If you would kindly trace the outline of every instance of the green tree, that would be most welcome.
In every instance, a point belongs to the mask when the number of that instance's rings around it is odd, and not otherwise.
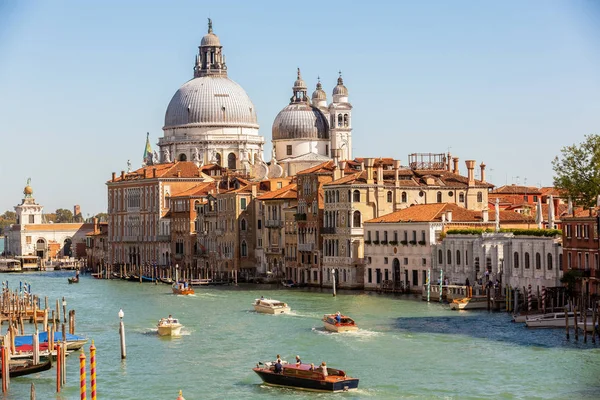
[[[1,233],[9,226],[16,223],[16,213],[11,211],[6,211],[4,214],[0,215],[0,233]]]
[[[99,222],[107,222],[108,220],[108,214],[106,213],[99,213],[94,216],[97,218],[98,218]]]
[[[56,217],[56,222],[59,223],[69,223],[73,222],[73,214],[70,210],[66,209],[58,209],[55,211]]]
[[[575,144],[561,148],[561,157],[556,156],[552,163],[553,169],[555,174],[554,179],[554,186],[570,197],[578,204],[588,208],[593,207],[596,203],[597,196],[600,195],[600,135],[592,134],[594,135],[586,135],[584,141],[578,145]]]

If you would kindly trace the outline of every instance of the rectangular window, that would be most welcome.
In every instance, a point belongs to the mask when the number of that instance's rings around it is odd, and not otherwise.
[[[370,243],[371,239],[371,231],[367,231],[367,239]]]
[[[287,145],[286,148],[286,154],[289,156],[293,155],[292,154],[292,145]]]
[[[413,277],[412,278],[413,282],[412,283],[413,286],[418,286],[418,270],[413,270],[412,273]]]
[[[386,268],[384,272],[385,280],[388,281],[389,279],[389,270],[387,269]]]
[[[415,242],[416,242],[417,238],[417,234],[416,230],[413,230],[412,233],[412,241]]]
[[[26,236],[26,244],[31,244],[31,236]]]
[[[427,275],[426,271],[422,271],[422,282],[426,282],[426,273]]]
[[[318,281],[318,273],[317,271],[313,271],[313,281],[316,282]]]
[[[329,145],[326,145],[325,151],[325,155],[328,156],[329,156]]]
[[[408,265],[408,259],[406,256],[403,260],[404,265]]]
[[[376,269],[376,283],[379,284],[381,283],[381,271],[380,269]]]
[[[570,270],[572,267],[572,257],[571,253],[567,253],[567,268]]]
[[[388,257],[384,257],[384,264],[388,264]]]
[[[241,210],[246,210],[247,206],[247,199],[245,198],[241,198],[240,201],[240,206]]]
[[[595,269],[598,270],[600,269],[599,258],[599,256],[597,252],[594,256],[595,256]]]
[[[539,196],[535,195],[533,197],[533,202],[538,202],[538,197]]]
[[[397,245],[398,239],[398,232],[396,231],[394,231],[394,243],[395,241]]]
[[[258,230],[262,229],[262,221],[260,218],[257,222],[257,229],[260,229]]]
[[[568,224],[566,226],[566,235],[569,239],[571,236],[571,226],[572,225]]]
[[[585,270],[589,270],[589,253],[585,253]]]
[[[372,269],[370,268],[367,269],[368,275],[368,283],[372,283]]]
[[[318,265],[318,258],[316,254],[314,257],[314,264],[317,265]]]
[[[35,222],[34,217],[34,215],[29,215],[29,223],[32,224]]]
[[[422,258],[422,265],[425,266],[427,265],[427,260],[426,258]]]

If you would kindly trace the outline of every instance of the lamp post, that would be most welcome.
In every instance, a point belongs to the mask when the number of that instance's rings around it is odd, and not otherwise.
[[[175,269],[175,282],[178,282],[179,280],[179,273],[178,275],[179,266],[180,265],[176,264]]]
[[[126,357],[126,351],[125,332],[124,325],[123,321],[124,313],[122,309],[120,309],[118,315],[120,319],[120,326],[119,330],[121,347],[121,359],[125,359]]]
[[[337,296],[336,295],[336,285],[335,274],[335,270],[333,267],[331,270],[332,274],[333,284],[333,297]]]

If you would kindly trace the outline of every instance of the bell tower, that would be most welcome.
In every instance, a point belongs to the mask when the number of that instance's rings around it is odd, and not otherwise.
[[[342,75],[340,70],[337,84],[333,90],[333,98],[332,102],[329,106],[330,126],[331,146],[332,150],[338,149],[340,160],[348,160],[352,159],[352,142],[351,138],[352,132],[352,106],[348,100],[348,90],[344,85]]]

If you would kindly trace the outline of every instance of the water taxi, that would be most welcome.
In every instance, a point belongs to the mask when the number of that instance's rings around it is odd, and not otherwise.
[[[180,283],[174,283],[172,286],[172,290],[173,294],[180,295],[191,295],[195,293],[194,289],[190,286],[186,286],[183,282],[178,282]]]
[[[159,321],[157,325],[158,333],[161,336],[180,336],[183,325],[179,323],[179,321],[169,316],[168,318],[163,318]]]
[[[14,259],[4,258],[0,258],[0,272],[21,272],[22,270],[21,264],[20,260]]]
[[[564,312],[556,312],[554,313],[548,313],[536,316],[527,317],[525,323],[528,328],[565,328],[566,321]],[[588,310],[586,317],[587,318],[586,325],[592,325],[591,317],[592,315],[591,310]],[[573,325],[573,319],[575,314],[572,312],[568,312],[569,325]],[[578,323],[583,327],[583,319],[579,312],[577,314]]]
[[[312,364],[281,364],[281,371],[275,371],[275,363],[269,362],[264,364],[260,363],[253,369],[266,385],[321,392],[340,392],[354,390],[358,389],[359,379],[357,378],[348,377],[343,370],[325,367],[325,374],[321,367],[314,368]]]
[[[451,300],[453,301],[449,303],[450,309],[454,310],[473,309],[487,309],[488,300],[486,296],[474,296],[472,297],[467,297]]]
[[[255,300],[253,304],[254,310],[261,313],[274,314],[281,314],[290,312],[290,307],[285,303],[277,300],[260,298]]]
[[[336,332],[340,333],[345,332],[350,332],[357,331],[358,327],[353,319],[347,316],[339,314],[327,314],[323,316],[323,320],[325,329],[332,332]],[[338,320],[338,316],[339,315],[339,322]]]

